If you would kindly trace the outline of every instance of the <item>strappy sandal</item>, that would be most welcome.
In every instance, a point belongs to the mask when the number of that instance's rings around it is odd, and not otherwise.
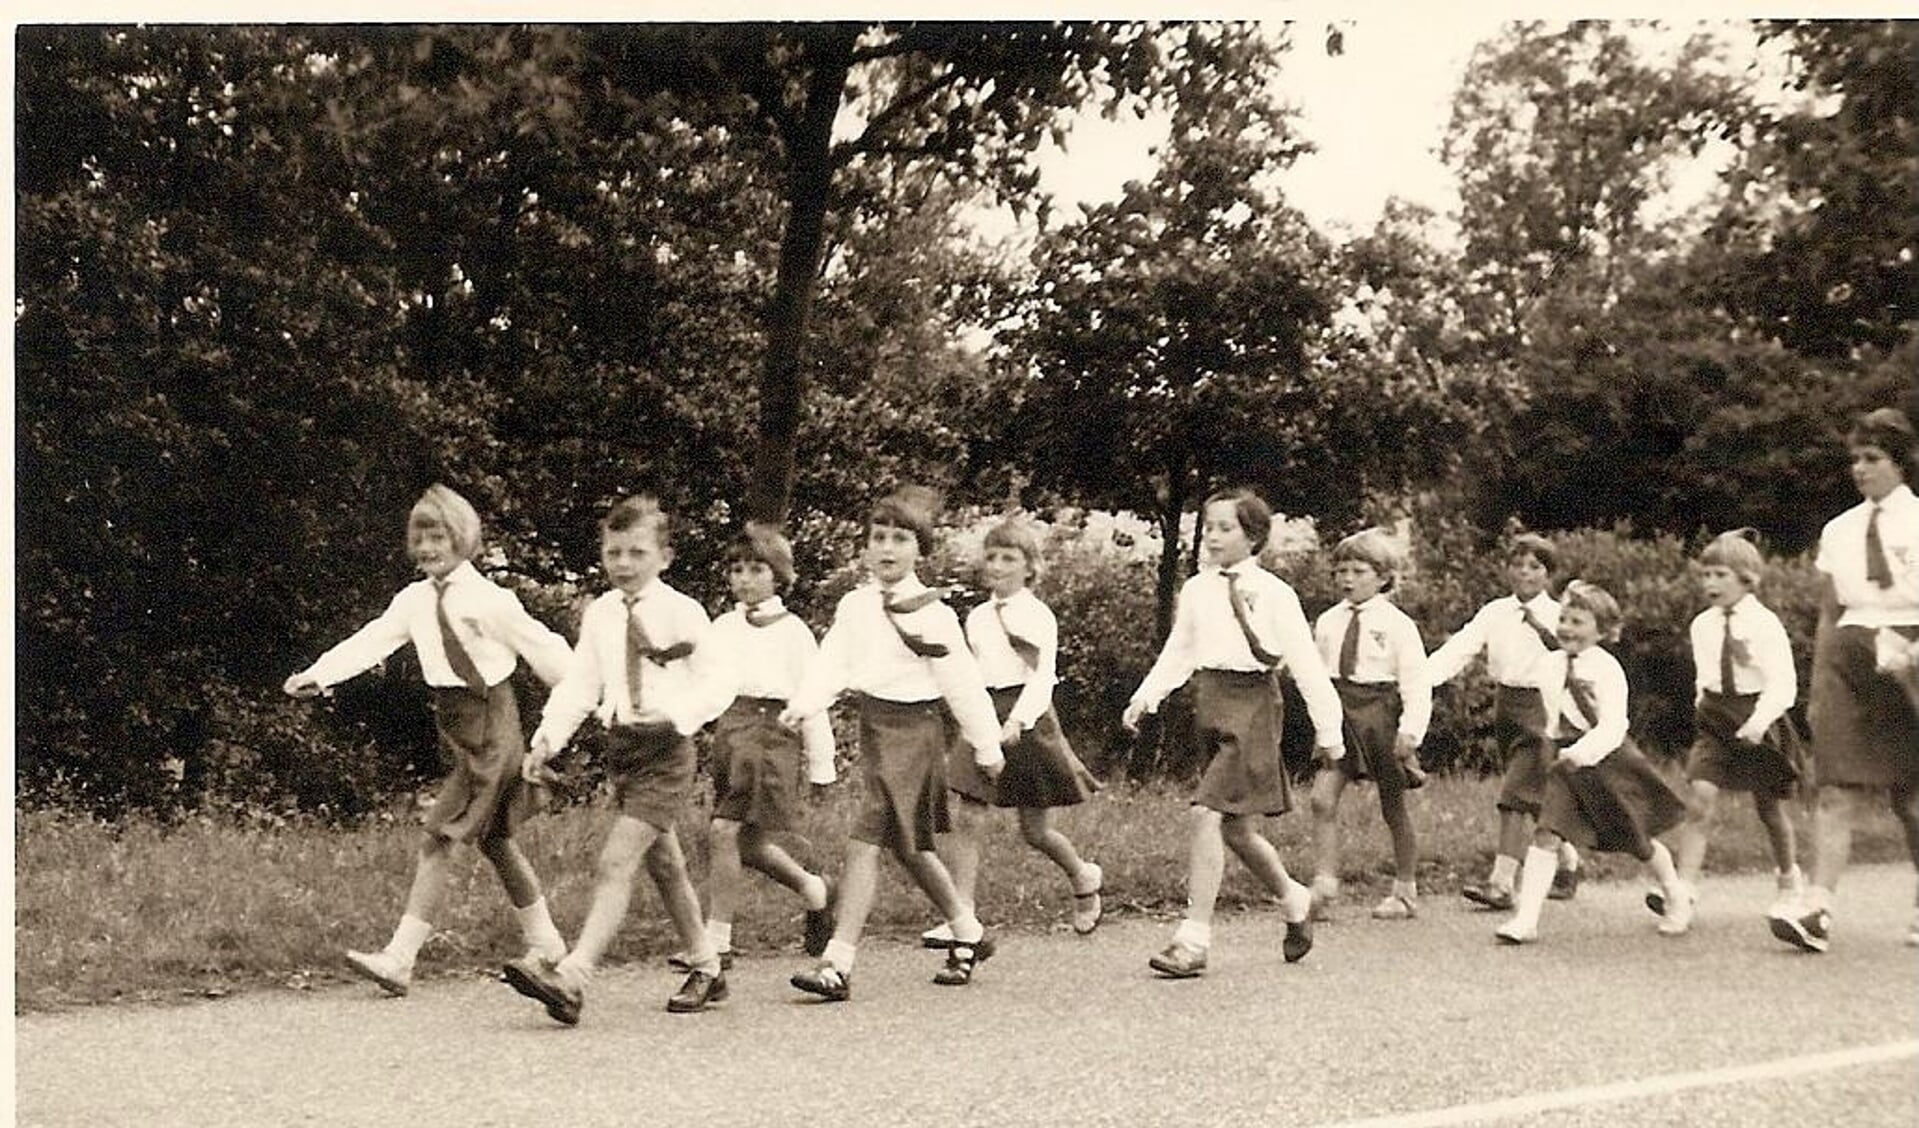
[[[991,937],[983,935],[979,940],[971,943],[961,942],[948,951],[946,962],[934,976],[933,981],[936,985],[951,986],[963,986],[969,984],[978,965],[994,954],[996,947]]]
[[[842,972],[831,963],[822,961],[818,966],[792,975],[789,981],[793,987],[832,1002],[844,1001],[850,997],[850,974]]]
[[[1092,870],[1095,878],[1093,890],[1083,893],[1077,892],[1073,894],[1075,904],[1072,922],[1073,931],[1078,935],[1084,936],[1092,934],[1098,927],[1103,916],[1103,871],[1096,863],[1087,863],[1086,868]]]

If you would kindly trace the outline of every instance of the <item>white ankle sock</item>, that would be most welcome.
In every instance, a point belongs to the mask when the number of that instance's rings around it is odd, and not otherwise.
[[[853,971],[856,953],[856,945],[835,938],[829,941],[823,954],[824,959],[844,975]]]
[[[1173,942],[1189,948],[1204,951],[1209,950],[1212,933],[1212,927],[1210,923],[1195,921],[1189,918],[1181,920],[1174,933]]]
[[[564,940],[551,918],[546,900],[542,896],[529,905],[514,909],[524,939],[530,950],[557,959],[565,953],[566,947]]]
[[[707,939],[715,952],[725,952],[731,950],[732,933],[732,921],[707,920],[705,927]]]
[[[385,951],[410,966],[415,960],[418,951],[433,932],[432,924],[412,915],[403,915],[386,947]]]

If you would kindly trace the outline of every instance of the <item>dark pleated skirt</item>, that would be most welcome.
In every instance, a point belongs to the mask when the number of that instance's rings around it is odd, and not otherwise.
[[[1758,694],[1728,695],[1706,690],[1696,709],[1696,738],[1688,756],[1687,779],[1707,781],[1723,790],[1747,792],[1777,798],[1791,798],[1802,772],[1803,749],[1798,732],[1788,717],[1783,716],[1771,726],[1761,743],[1751,744],[1737,739],[1735,732],[1751,717]]]
[[[1292,807],[1290,784],[1281,762],[1280,737],[1284,708],[1280,690],[1271,674],[1201,669],[1193,675],[1195,720],[1207,763],[1192,803],[1229,815],[1282,814]]]
[[[1582,768],[1557,763],[1547,774],[1538,826],[1559,835],[1581,849],[1629,854],[1643,861],[1652,857],[1652,838],[1678,825],[1687,816],[1687,805],[1630,738],[1597,765]]]
[[[1862,627],[1837,627],[1815,654],[1810,705],[1814,778],[1819,785],[1912,789],[1919,786],[1919,723],[1910,700],[1896,679],[1876,669],[1876,630]],[[1918,628],[1899,628],[1909,639]]]
[[[861,760],[865,799],[849,833],[852,839],[897,850],[934,851],[937,834],[951,830],[944,768],[945,750],[951,738],[952,724],[942,701],[899,702],[863,695],[859,699]]]
[[[799,807],[799,786],[802,749],[801,736],[778,724],[778,715],[786,703],[777,699],[740,697],[715,721],[712,766],[715,796],[713,816],[769,830],[785,830],[794,824]]]
[[[947,775],[950,789],[968,798],[1004,808],[1043,809],[1081,804],[1102,786],[1078,758],[1063,733],[1051,708],[1013,746],[1004,748],[1005,764],[997,781],[988,780],[973,760],[970,747],[958,739],[948,752]],[[998,720],[1004,725],[1021,693],[1020,685],[990,689]]]

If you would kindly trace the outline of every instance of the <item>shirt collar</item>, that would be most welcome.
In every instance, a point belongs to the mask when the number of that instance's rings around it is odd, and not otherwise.
[[[1220,568],[1216,567],[1212,569],[1224,575],[1233,575],[1244,578],[1259,568],[1257,557],[1250,555],[1229,567]]]
[[[1547,590],[1543,589],[1529,600],[1520,600],[1515,594],[1510,597],[1521,607],[1531,610],[1536,613],[1557,605]]]
[[[1909,484],[1901,483],[1889,492],[1877,503],[1883,509],[1888,506],[1904,506],[1912,502],[1915,496]],[[1867,502],[1868,507],[1876,503]]]
[[[429,582],[438,586],[442,585],[449,587],[468,583],[481,578],[477,569],[470,560],[462,562],[444,576],[437,579],[429,577]]]
[[[750,613],[762,615],[776,614],[784,610],[782,598],[777,593],[760,602],[750,605],[744,602],[736,602],[736,606],[744,613]]]
[[[613,591],[624,601],[630,601],[634,603],[642,602],[649,599],[664,587],[663,582],[656,576],[635,593],[629,593],[622,589],[616,587]]]
[[[928,590],[927,586],[918,576],[916,572],[910,572],[891,588],[875,581],[874,587],[880,594],[883,601],[888,602],[912,597]]]

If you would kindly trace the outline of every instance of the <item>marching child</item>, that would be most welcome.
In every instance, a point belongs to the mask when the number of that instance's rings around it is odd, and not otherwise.
[[[1431,716],[1431,693],[1426,678],[1426,656],[1416,623],[1386,597],[1403,566],[1403,553],[1386,530],[1374,528],[1349,536],[1334,546],[1333,575],[1343,600],[1320,615],[1314,629],[1320,654],[1333,673],[1344,717],[1347,753],[1335,763],[1322,764],[1314,781],[1312,803],[1317,851],[1312,903],[1316,915],[1323,913],[1337,895],[1339,854],[1338,801],[1349,782],[1371,779],[1377,786],[1381,811],[1392,841],[1396,876],[1391,890],[1371,911],[1375,919],[1406,919],[1417,915],[1416,841],[1404,794],[1424,783],[1417,752]]]
[[[1772,849],[1778,893],[1768,917],[1787,914],[1803,893],[1803,876],[1797,863],[1794,826],[1782,803],[1793,795],[1800,775],[1801,741],[1786,712],[1796,700],[1796,675],[1789,636],[1779,617],[1756,598],[1764,561],[1751,529],[1742,529],[1716,536],[1700,553],[1700,584],[1710,606],[1692,621],[1689,638],[1695,666],[1696,736],[1687,767],[1694,813],[1676,832],[1676,857],[1682,896],[1668,903],[1660,890],[1647,893],[1647,906],[1665,918],[1661,931],[1674,936],[1689,930],[1697,900],[1697,883],[1719,794],[1724,790],[1749,792]]]
[[[1491,873],[1485,882],[1465,885],[1461,895],[1484,910],[1511,909],[1514,883],[1540,803],[1552,751],[1546,733],[1547,716],[1538,688],[1526,683],[1531,669],[1560,646],[1555,634],[1561,607],[1547,591],[1558,553],[1550,540],[1528,532],[1512,538],[1505,552],[1505,577],[1511,594],[1489,601],[1463,627],[1430,655],[1427,683],[1435,688],[1455,678],[1483,651],[1488,676],[1494,683],[1494,734],[1502,759],[1502,780],[1497,802],[1499,835]],[[1578,877],[1578,854],[1569,843],[1562,848],[1551,897],[1564,900],[1575,895]]]
[[[1296,593],[1282,580],[1259,566],[1256,557],[1271,532],[1271,512],[1249,489],[1217,491],[1204,502],[1201,537],[1207,566],[1181,586],[1172,629],[1156,662],[1134,694],[1121,719],[1129,730],[1190,678],[1194,683],[1195,724],[1211,756],[1193,800],[1187,911],[1167,947],[1149,959],[1149,967],[1166,978],[1184,979],[1202,975],[1207,964],[1215,908],[1227,846],[1280,901],[1286,928],[1281,952],[1288,963],[1303,959],[1313,945],[1310,889],[1290,876],[1272,844],[1261,834],[1260,817],[1284,813],[1293,805],[1279,747],[1283,703],[1274,673],[1283,667],[1291,672],[1307,704],[1322,761],[1332,764],[1343,755],[1340,702],[1321,661]]]
[[[591,904],[572,951],[557,961],[535,954],[506,964],[503,975],[512,988],[544,1005],[549,1016],[566,1025],[578,1024],[588,981],[624,921],[636,872],[643,861],[686,951],[690,974],[666,1006],[673,1013],[696,1012],[725,999],[728,992],[720,962],[705,930],[674,825],[691,800],[696,754],[689,737],[719,712],[707,640],[711,625],[700,604],[659,579],[673,560],[672,519],[652,497],[625,498],[612,506],[600,526],[601,564],[612,589],[587,606],[568,674],[550,695],[524,767],[528,779],[543,779],[547,764],[591,713],[607,728],[607,763],[617,814],[598,859]]]
[[[986,532],[980,573],[991,597],[971,610],[966,621],[966,636],[984,677],[999,719],[1005,766],[997,781],[989,780],[966,758],[950,765],[949,786],[959,801],[953,811],[953,832],[944,842],[956,888],[964,906],[974,906],[987,805],[1016,808],[1023,841],[1055,863],[1067,878],[1075,901],[1072,925],[1078,935],[1092,934],[1101,919],[1101,867],[1082,859],[1072,842],[1053,825],[1053,809],[1083,803],[1100,786],[1068,744],[1050,704],[1056,679],[1059,628],[1053,612],[1029,589],[1042,570],[1041,546],[1033,528],[1017,518],[1008,518]],[[951,937],[943,924],[922,937],[927,946],[950,946]]]
[[[711,759],[715,799],[710,834],[707,934],[723,963],[731,961],[732,926],[747,866],[797,894],[805,905],[804,948],[808,955],[820,956],[834,929],[827,879],[804,868],[770,837],[796,822],[802,775],[814,787],[830,785],[835,779],[833,730],[825,711],[811,716],[796,735],[777,721],[819,649],[810,627],[784,607],[780,594],[795,578],[791,545],[776,527],[751,521],[726,549],[726,576],[737,606],[715,621],[708,644],[716,654],[714,665],[732,698],[715,724]]]
[[[1576,580],[1566,587],[1557,633],[1562,649],[1543,656],[1533,675],[1541,690],[1557,757],[1546,775],[1538,823],[1519,878],[1514,915],[1494,932],[1502,943],[1525,944],[1536,940],[1539,918],[1559,860],[1560,843],[1569,839],[1590,850],[1628,853],[1648,864],[1669,906],[1681,896],[1679,879],[1669,849],[1655,837],[1679,824],[1687,814],[1685,804],[1628,736],[1628,687],[1622,666],[1598,642],[1617,638],[1621,617],[1616,600],[1596,585]],[[1672,922],[1662,918],[1660,932],[1672,932]]]
[[[1919,871],[1919,680],[1912,665],[1919,640],[1919,498],[1910,486],[1919,470],[1919,443],[1906,413],[1887,406],[1858,417],[1847,436],[1850,477],[1862,500],[1824,525],[1814,563],[1823,580],[1809,697],[1814,798],[1812,872],[1801,902],[1771,917],[1769,926],[1777,939],[1812,953],[1829,951],[1836,886],[1849,864],[1854,829],[1876,803],[1886,799],[1901,827],[1912,864]],[[1905,943],[1919,947],[1919,891],[1917,887]]]
[[[562,680],[571,655],[564,639],[529,615],[512,592],[489,581],[471,564],[481,545],[481,521],[470,503],[450,488],[436,483],[425,491],[409,513],[406,535],[407,554],[425,577],[400,590],[383,613],[284,683],[285,693],[309,698],[370,668],[410,641],[429,687],[438,741],[454,765],[428,813],[404,912],[387,946],[376,952],[348,951],[349,967],[395,997],[409,992],[415,959],[443,902],[451,850],[456,843],[473,843],[499,875],[532,956],[558,959],[566,947],[551,918],[537,877],[514,838],[514,831],[537,806],[537,795],[520,774],[525,745],[510,677],[522,657],[549,686]]]
[[[963,904],[936,850],[936,834],[949,829],[944,762],[950,712],[981,771],[990,779],[1001,769],[1000,726],[976,663],[966,647],[957,616],[916,574],[917,563],[934,549],[935,500],[930,490],[909,485],[878,501],[868,513],[864,559],[873,579],[842,596],[815,662],[779,719],[792,729],[824,711],[843,690],[858,693],[865,802],[851,829],[838,897],[836,927],[817,966],[791,976],[794,987],[836,1003],[848,999],[857,946],[877,890],[879,850],[889,850],[946,920],[954,942],[933,982],[949,986],[965,986],[996,947],[970,906]]]

